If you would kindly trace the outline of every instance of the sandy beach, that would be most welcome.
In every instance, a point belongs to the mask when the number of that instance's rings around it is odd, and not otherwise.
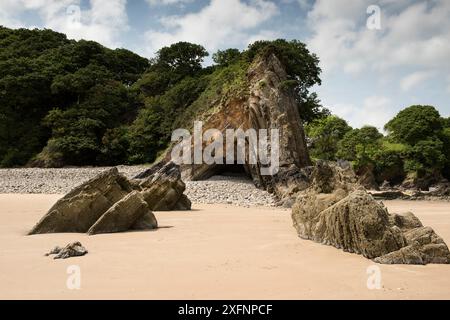
[[[6,194],[0,196],[0,299],[450,299],[450,265],[407,266],[403,265],[379,265],[382,278],[382,289],[369,290],[367,286],[367,268],[375,264],[371,261],[359,256],[298,238],[292,225],[289,210],[274,208],[245,208],[237,206],[197,204],[192,212],[155,212],[160,228],[155,232],[132,232],[88,237],[83,234],[58,234],[26,236],[27,232],[61,195],[32,195]],[[432,227],[450,244],[450,202],[439,202],[385,201],[391,212],[412,210],[427,225]],[[73,241],[79,241],[89,250],[89,254],[83,257],[64,260],[54,260],[43,255],[57,245],[62,246]],[[67,268],[72,265],[80,266],[81,275],[81,289],[69,290],[66,284],[68,277]]]

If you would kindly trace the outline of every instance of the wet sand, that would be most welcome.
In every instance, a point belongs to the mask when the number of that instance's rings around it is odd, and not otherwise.
[[[150,232],[137,232],[92,236],[81,234],[61,234],[26,236],[27,232],[60,196],[56,195],[10,195],[0,195],[0,299],[450,299],[450,265],[407,266],[401,265],[392,266],[380,265],[382,285],[380,289],[368,290],[367,283],[368,277],[367,268],[376,264],[360,256],[298,238],[292,225],[289,211],[284,209],[260,208],[246,208],[222,205],[195,205],[192,212],[155,212],[161,229]],[[391,211],[414,211],[424,224],[433,227],[450,245],[450,202],[385,201]],[[57,245],[62,246],[73,241],[79,241],[90,251],[87,256],[63,260],[54,260],[43,255]],[[67,269],[71,265],[79,266],[81,273],[81,289],[71,291],[66,284],[68,278]]]

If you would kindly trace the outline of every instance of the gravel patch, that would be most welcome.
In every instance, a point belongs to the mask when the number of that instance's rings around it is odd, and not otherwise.
[[[0,169],[0,193],[37,194],[65,194],[75,187],[92,178],[110,167],[84,167],[80,168],[45,169],[35,168],[7,169]],[[251,180],[245,177],[239,176],[214,176],[207,180],[203,181],[190,181],[186,182],[186,189],[185,193],[193,203],[212,204],[225,204],[248,207],[253,206],[259,206],[272,207],[276,206],[276,200],[274,196],[263,190],[257,189]],[[118,166],[118,170],[130,178],[132,178],[149,167],[148,166]]]
[[[92,178],[101,172],[111,168],[109,167],[85,167],[81,168],[69,168],[47,169],[35,168],[13,169],[0,169],[0,193],[44,194],[65,194],[75,187]],[[149,167],[139,166],[119,166],[118,169],[128,177],[131,178]]]
[[[276,206],[276,200],[274,196],[267,192],[256,188],[251,180],[244,177],[226,176],[214,176],[207,180],[203,181],[190,181],[186,183],[186,189],[185,193],[192,202],[206,204],[229,204],[248,207],[251,206],[263,206],[272,207]]]

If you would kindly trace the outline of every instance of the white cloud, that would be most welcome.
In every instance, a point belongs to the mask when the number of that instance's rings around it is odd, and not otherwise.
[[[415,72],[403,78],[400,84],[402,90],[404,91],[408,91],[414,88],[426,80],[433,76],[433,72],[427,71],[418,71],[420,72]]]
[[[275,15],[278,11],[277,6],[272,2],[264,0],[252,0],[247,3],[240,0],[212,0],[209,4],[196,13],[191,13],[181,16],[169,16],[162,18],[160,22],[165,29],[164,31],[159,31],[151,30],[146,33],[147,45],[147,54],[152,55],[160,48],[174,43],[180,41],[187,41],[200,44],[210,51],[215,51],[223,46],[230,47],[238,45],[247,44],[251,38],[255,28]],[[259,30],[265,37],[275,35],[263,30]]]
[[[350,104],[343,96],[328,97],[330,108],[339,115],[347,119],[356,127],[367,123],[375,125],[380,128],[402,107],[407,105],[411,97],[405,93],[415,88],[415,102],[424,104],[433,103],[444,109],[449,107],[442,103],[438,95],[431,93],[429,87],[421,86],[424,81],[432,78],[444,82],[450,72],[450,0],[413,1],[405,0],[342,0],[338,1],[326,0],[317,0],[308,14],[307,23],[311,33],[307,43],[310,49],[319,56],[323,72],[323,86],[328,86],[342,77],[344,73],[355,79],[351,86],[367,91],[368,86],[377,86],[381,96],[370,96],[359,104],[354,96],[349,96]],[[366,25],[368,15],[366,11],[371,4],[378,4],[381,10],[381,30],[369,30]],[[391,100],[381,97],[387,95],[389,91]],[[440,90],[436,85],[433,90]],[[448,82],[450,91],[450,78]]]
[[[0,25],[12,28],[16,28],[25,27],[24,23],[18,19],[16,15],[23,10],[23,6],[21,1],[13,0],[2,0],[0,3]]]
[[[42,27],[49,28],[64,33],[69,37],[77,40],[81,39],[85,39],[97,41],[108,47],[116,47],[121,46],[119,39],[122,32],[128,29],[126,6],[127,0],[89,0],[90,8],[86,10],[80,10],[80,0],[2,0],[0,7],[2,13],[6,12],[7,16],[11,17],[27,11],[34,11],[38,13],[44,23]],[[0,14],[0,23],[10,27],[28,26],[20,21],[9,19],[9,21]]]
[[[187,3],[193,2],[193,0],[144,0],[148,3],[153,6],[160,5],[168,5],[179,4],[183,5]]]
[[[321,57],[323,69],[327,71],[342,67],[345,72],[354,73],[371,70],[377,70],[386,71],[393,67],[405,66],[433,68],[445,68],[450,69],[450,25],[450,2],[446,0],[438,0],[414,3],[410,1],[402,1],[382,0],[378,1],[381,9],[381,30],[369,30],[366,26],[367,15],[366,10],[369,5],[373,4],[373,0],[361,0],[355,1],[347,0],[335,1],[317,0],[313,8],[308,15],[308,23],[314,35],[308,41],[311,49]]]
[[[382,96],[378,96],[370,96],[363,100],[363,106],[356,106],[352,104],[336,104],[330,107],[332,112],[348,121],[351,126],[356,127],[361,127],[364,125],[371,125],[377,127],[381,132],[385,124],[395,115],[396,111],[392,106],[392,102],[389,98]]]
[[[448,84],[447,88],[447,92],[450,93],[450,75],[448,75],[447,78],[447,86]]]

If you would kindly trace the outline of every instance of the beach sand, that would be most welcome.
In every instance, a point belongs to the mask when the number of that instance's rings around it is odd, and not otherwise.
[[[81,234],[58,234],[26,236],[27,232],[61,195],[13,195],[0,195],[0,299],[450,299],[450,265],[407,266],[403,265],[378,265],[381,271],[382,289],[369,290],[367,286],[367,268],[375,264],[361,256],[298,238],[291,223],[290,210],[265,208],[246,208],[222,205],[195,205],[192,212],[155,212],[161,229],[150,232],[134,232],[93,236]],[[414,211],[425,225],[430,225],[450,245],[450,202],[385,201],[386,206],[393,211]],[[54,260],[43,255],[57,245],[62,246],[73,241],[79,241],[90,251],[87,256],[63,260]],[[72,265],[80,266],[81,275],[81,289],[71,291],[66,284],[68,277],[67,268]]]

